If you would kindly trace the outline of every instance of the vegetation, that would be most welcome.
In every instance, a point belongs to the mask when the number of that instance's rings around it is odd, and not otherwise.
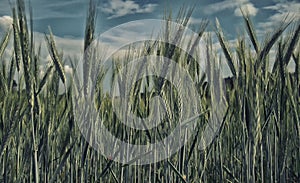
[[[196,84],[200,97],[202,114],[196,121],[198,125],[198,133],[173,156],[157,163],[146,165],[123,165],[115,162],[93,149],[86,141],[75,122],[72,104],[72,84],[67,84],[63,67],[65,60],[57,49],[52,33],[44,37],[53,62],[41,78],[37,72],[41,63],[40,50],[36,50],[32,29],[32,20],[27,21],[23,0],[18,0],[16,7],[12,8],[13,18],[13,25],[4,36],[0,44],[0,68],[0,178],[0,182],[296,182],[300,180],[300,55],[299,46],[300,26],[299,22],[287,21],[267,36],[263,42],[259,42],[250,18],[244,14],[245,27],[248,37],[241,36],[232,48],[227,41],[217,20],[215,31],[232,74],[232,86],[227,88],[227,111],[222,123],[222,127],[210,146],[204,150],[198,150],[199,138],[203,130],[202,124],[206,124],[210,115],[210,98],[206,93],[210,91],[200,74],[198,66],[185,54],[174,46],[161,42],[148,42],[141,47],[140,56],[154,54],[171,58],[190,71],[193,78],[198,78]],[[95,95],[98,101],[97,107],[107,128],[121,139],[129,139],[135,143],[149,142],[158,135],[156,131],[145,131],[145,133],[124,128],[113,112],[111,98],[103,89],[104,75],[108,72],[104,68],[99,75],[99,86]],[[148,116],[148,103],[150,98],[159,95],[171,104],[166,109],[171,113],[180,109],[177,99],[180,92],[170,86],[167,81],[153,77],[148,79],[155,83],[155,91],[140,95],[141,81],[137,82],[129,101],[134,107],[136,115]],[[91,5],[87,19],[84,46],[85,51],[94,40],[95,20],[95,10]],[[209,37],[206,41],[208,50],[205,56],[213,66],[222,60],[213,49]],[[176,115],[165,120],[166,127],[161,126],[156,130],[166,135],[176,124]],[[186,25],[193,10],[182,10],[179,14],[177,22]],[[9,65],[5,62],[8,58],[2,56],[11,38],[14,49]],[[92,71],[89,55],[85,55],[84,76],[89,76]],[[203,22],[198,31],[199,37],[203,36],[209,22]],[[296,66],[294,75],[288,72],[287,64],[293,60]],[[277,55],[272,71],[268,71],[271,54]],[[193,50],[198,40],[190,43],[190,53],[197,55],[197,50]],[[59,96],[59,81],[65,85],[65,93]],[[13,75],[19,75],[17,90],[14,90]],[[76,64],[76,59],[69,62]],[[132,52],[128,51],[129,59]],[[288,28],[289,34],[284,34]],[[272,48],[275,53],[270,53]],[[217,68],[214,72],[219,72]]]

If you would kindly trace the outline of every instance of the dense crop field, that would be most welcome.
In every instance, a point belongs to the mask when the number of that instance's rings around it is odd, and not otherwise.
[[[66,76],[63,65],[67,61],[75,67],[78,60],[64,57],[58,49],[52,34],[45,35],[45,42],[52,59],[52,64],[48,66],[41,77],[38,69],[41,64],[40,56],[33,38],[30,17],[26,17],[26,12],[23,0],[18,0],[16,7],[12,9],[13,17],[13,26],[3,35],[0,45],[0,182],[200,182],[300,182],[300,53],[299,49],[300,23],[289,19],[262,39],[258,39],[249,16],[244,15],[245,29],[245,36],[241,35],[234,45],[228,43],[218,22],[215,23],[215,34],[221,46],[222,53],[213,49],[211,39],[205,33],[209,23],[204,20],[197,32],[205,41],[207,50],[205,55],[197,55],[197,49],[193,50],[198,40],[190,41],[190,53],[200,57],[205,57],[211,67],[206,75],[200,75],[198,66],[189,56],[170,44],[152,41],[140,45],[139,56],[145,56],[153,54],[173,59],[189,72],[195,81],[199,96],[201,113],[195,121],[198,132],[171,157],[150,165],[134,165],[133,161],[125,165],[113,161],[111,157],[105,157],[89,145],[83,136],[75,120],[72,96],[75,92],[71,82],[66,82],[71,78]],[[156,130],[147,130],[143,132],[124,127],[114,113],[112,99],[104,89],[105,76],[109,72],[104,68],[100,68],[97,89],[94,94],[97,101],[95,107],[99,112],[101,119],[109,130],[120,139],[126,139],[132,143],[148,143],[167,135],[178,122],[176,115],[169,115]],[[207,75],[220,76],[217,64],[221,59],[225,59],[233,76],[225,82],[226,92],[226,113],[222,120],[221,128],[208,147],[204,149],[197,148],[201,145],[199,138],[211,114],[211,104],[214,99],[210,96],[211,85],[207,83]],[[176,114],[182,109],[177,99],[181,93],[159,77],[149,77],[139,80],[132,91],[129,102],[135,114],[144,117],[149,115],[149,100],[154,96],[161,96],[166,103],[168,114]],[[87,49],[95,38],[95,9],[91,6],[87,17],[83,52]],[[182,9],[176,22],[185,26],[192,14],[192,10]],[[83,74],[84,80],[90,76],[93,65],[89,60],[89,55],[85,55]],[[121,67],[120,61],[125,62],[133,58],[133,52],[129,49],[125,60],[116,59],[114,73]],[[3,56],[11,39],[14,49],[9,58]],[[141,93],[142,88],[150,85],[141,84],[142,80],[153,83],[151,89],[142,90],[147,92]],[[291,62],[295,62],[295,73],[289,73],[287,66]],[[275,58],[274,67],[269,71],[270,58]],[[64,85],[65,92],[59,93],[59,82]],[[18,76],[17,86],[13,79],[14,75]],[[179,30],[175,34],[180,37]],[[172,19],[166,15],[167,20]]]

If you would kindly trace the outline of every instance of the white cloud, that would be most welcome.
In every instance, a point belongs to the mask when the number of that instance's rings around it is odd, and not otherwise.
[[[70,55],[71,58],[81,59],[83,54],[83,39],[61,38],[63,37],[54,36],[54,38],[55,44],[57,48],[58,54],[63,53],[63,59],[67,59]],[[52,63],[46,44],[45,38],[43,33],[38,32],[34,32],[34,41],[36,45],[36,51],[41,44],[41,56],[40,54],[41,60],[41,64],[44,65],[51,63]]]
[[[4,16],[0,17],[0,28],[1,30],[5,30],[9,28],[11,26],[12,26],[13,19],[11,18],[13,17],[7,16]]]
[[[154,11],[154,8],[158,5],[156,4],[148,4],[141,6],[137,3],[131,0],[124,0],[126,1],[118,0],[110,0],[112,1],[108,1],[101,9],[104,13],[106,13],[110,15],[108,18],[109,19],[120,17],[131,14],[142,13],[149,13]]]
[[[201,18],[196,18],[192,17],[190,18],[188,23],[191,24],[197,24],[197,25],[202,23],[206,20]]]
[[[249,14],[250,15],[254,16],[257,14],[258,10],[249,0],[227,0],[220,2],[211,4],[205,7],[204,9],[204,13],[210,15],[219,12],[229,9],[234,9],[234,14],[237,16],[242,16],[241,11],[240,13],[240,8],[243,10],[248,10]]]
[[[283,20],[284,20],[285,17],[289,15],[293,17],[297,20],[299,20],[300,18],[300,13],[299,15],[300,9],[300,3],[298,2],[287,2],[285,3],[277,3],[276,5],[264,7],[263,9],[267,9],[276,11],[276,13],[272,15],[269,19],[272,21],[279,22]]]
[[[256,15],[258,11],[258,9],[254,7],[254,5],[252,3],[248,3],[243,5],[239,8],[241,9],[237,8],[236,8],[234,12],[235,16],[243,16],[241,10],[245,12],[245,13],[249,13],[247,14],[251,16],[256,16]]]
[[[68,65],[65,65],[64,68],[65,73],[69,74],[73,74],[73,68]]]
[[[204,9],[204,13],[208,14],[212,14],[228,9],[235,8],[244,3],[246,3],[249,1],[247,0],[227,0],[220,2],[211,4],[205,7]]]
[[[286,20],[291,20],[292,17],[294,21],[299,21],[300,19],[300,13],[299,15],[300,9],[300,3],[298,2],[287,2],[283,3],[278,3],[272,6],[269,6],[262,8],[266,10],[272,10],[276,12],[269,17],[267,22],[263,22],[258,24],[259,28],[261,28],[263,32],[271,31],[279,24]]]

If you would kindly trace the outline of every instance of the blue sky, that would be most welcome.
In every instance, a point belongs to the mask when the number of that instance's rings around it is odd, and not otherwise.
[[[97,34],[104,32],[117,25],[131,21],[149,18],[154,19],[159,19],[163,18],[165,12],[173,11],[174,18],[179,10],[182,6],[191,7],[196,6],[189,25],[196,27],[203,19],[207,19],[211,22],[207,30],[208,31],[214,30],[215,24],[215,19],[218,18],[225,34],[228,40],[233,41],[237,38],[237,36],[244,32],[244,26],[240,11],[240,8],[248,10],[255,25],[257,34],[263,38],[267,31],[272,31],[275,27],[279,25],[286,15],[294,16],[295,20],[300,20],[300,0],[204,0],[119,0],[97,0]],[[78,53],[78,49],[81,49],[88,6],[88,0],[31,0],[32,9],[33,9],[34,30],[37,41],[43,42],[43,33],[48,31],[48,26],[50,26],[55,36],[57,44],[62,50],[72,53]],[[15,0],[0,0],[0,36],[11,23],[11,8],[8,1],[12,2]],[[28,0],[25,1],[28,6]]]
[[[219,19],[222,27],[224,28],[226,35],[233,38],[237,32],[243,30],[239,9],[240,7],[248,9],[256,26],[259,31],[263,31],[271,29],[274,24],[278,24],[287,13],[294,14],[299,19],[300,9],[300,1],[276,0],[227,0],[223,1],[219,0],[168,0],[164,1],[158,0],[147,0],[143,1],[133,0],[99,0],[97,7],[98,13],[97,28],[97,32],[100,33],[116,25],[130,21],[147,18],[162,18],[165,11],[172,11],[175,16],[181,6],[195,6],[195,10],[193,14],[192,23],[199,23],[201,19],[208,18],[211,22],[211,28],[213,27],[215,18]],[[50,1],[46,0],[31,0],[34,18],[34,31],[45,33],[50,25],[55,35],[62,37],[72,37],[79,38],[83,36],[85,19],[87,11],[88,0],[54,0]],[[6,15],[11,16],[11,10],[9,4],[9,0],[0,0],[0,18]]]

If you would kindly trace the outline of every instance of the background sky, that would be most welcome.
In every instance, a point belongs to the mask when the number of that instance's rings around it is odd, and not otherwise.
[[[159,19],[163,17],[165,11],[172,11],[175,16],[179,9],[184,6],[189,7],[196,6],[191,23],[199,23],[201,19],[209,19],[213,25],[215,18],[219,19],[223,28],[229,36],[234,36],[241,28],[241,14],[239,10],[240,6],[243,9],[247,8],[257,28],[261,31],[270,30],[273,24],[279,23],[288,13],[299,19],[300,15],[300,1],[294,0],[226,0],[225,1],[219,0],[154,0],[99,0],[97,5],[98,15],[97,27],[99,32],[107,30],[113,26],[130,21],[147,18],[155,18]],[[80,38],[83,36],[85,19],[87,11],[88,0],[31,0],[33,10],[34,26],[34,31],[45,33],[50,25],[55,35],[62,37],[71,37]],[[11,9],[9,4],[9,0],[0,0],[0,24],[5,23],[5,16],[11,16]]]
[[[99,0],[97,3],[97,29],[96,33],[99,34],[117,25],[131,21],[148,18],[159,19],[163,18],[165,12],[172,11],[175,17],[180,8],[184,6],[189,7],[196,7],[190,22],[190,27],[196,27],[203,19],[207,19],[211,22],[207,30],[208,31],[214,30],[215,24],[215,19],[218,18],[227,39],[233,41],[237,38],[237,36],[244,32],[244,26],[240,11],[240,8],[247,9],[253,21],[256,28],[256,32],[259,37],[264,37],[268,31],[274,30],[274,27],[278,26],[288,14],[296,20],[300,20],[300,0],[205,0],[113,0]],[[74,53],[78,53],[78,50],[82,50],[82,41],[84,33],[85,22],[88,6],[88,0],[31,0],[31,4],[33,11],[33,18],[35,37],[36,41],[44,42],[43,33],[48,32],[48,26],[50,26],[55,36],[57,44],[60,48],[66,52]],[[0,37],[12,22],[11,14],[11,8],[9,0],[0,0]],[[29,1],[25,0],[27,6]],[[13,5],[14,0],[10,0]],[[130,39],[130,36],[126,38]]]

